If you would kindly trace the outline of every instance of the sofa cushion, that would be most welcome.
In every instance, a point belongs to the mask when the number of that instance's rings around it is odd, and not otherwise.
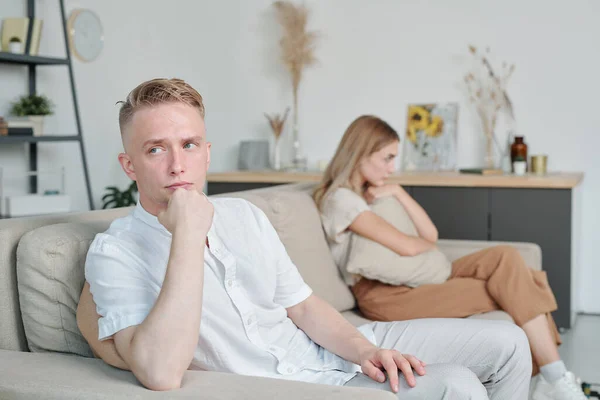
[[[451,274],[451,263],[444,254],[436,248],[414,256],[402,256],[390,249],[368,238],[356,234],[352,236],[350,250],[346,267],[348,272],[393,285],[403,285],[415,287],[425,284],[437,284],[445,282]],[[371,206],[371,210],[402,232],[410,236],[419,236],[416,227],[402,204],[395,197],[389,196],[378,200]]]
[[[53,214],[31,217],[0,219],[0,292],[2,296],[0,303],[0,349],[27,351],[27,346],[21,316],[18,298],[16,267],[17,248],[20,240],[24,234],[39,227],[54,224],[68,222],[105,221],[107,226],[114,219],[129,213],[129,208],[114,209],[79,212],[64,214]]]
[[[152,391],[144,388],[130,372],[111,367],[100,360],[57,354],[38,354],[0,350],[0,399],[86,400],[134,400],[153,399],[176,400],[180,399],[199,400],[224,400],[233,399],[256,400],[272,399],[301,400],[321,399],[334,400],[396,400],[396,395],[386,391],[366,388],[344,387],[242,375],[220,372],[189,370],[185,371],[180,389],[168,391]]]
[[[315,294],[322,298],[339,311],[349,310],[355,308],[355,300],[351,292],[343,280],[330,252],[322,227],[319,214],[315,204],[309,193],[312,185],[305,185],[293,187],[282,187],[275,189],[230,193],[218,197],[233,197],[244,198],[263,210],[276,230],[290,257],[306,282],[313,290]]]
[[[45,226],[31,231],[22,237],[17,250],[17,278],[20,306],[25,334],[29,348],[33,352],[50,351],[75,354],[85,356],[92,356],[91,350],[77,327],[76,316],[77,305],[84,282],[84,265],[89,245],[97,233],[107,229],[107,223],[67,223]]]

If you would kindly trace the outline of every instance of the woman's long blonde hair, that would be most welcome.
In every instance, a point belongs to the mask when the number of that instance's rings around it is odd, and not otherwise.
[[[387,123],[376,116],[364,115],[354,120],[346,130],[331,161],[325,171],[322,181],[318,184],[313,193],[313,198],[317,206],[321,210],[323,202],[328,195],[340,187],[346,187],[362,195],[363,188],[353,187],[350,180],[362,160],[377,151],[394,141],[400,141],[399,134]]]

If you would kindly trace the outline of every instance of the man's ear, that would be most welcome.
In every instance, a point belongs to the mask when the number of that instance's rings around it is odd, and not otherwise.
[[[211,152],[211,143],[209,142],[207,142],[207,164],[206,169],[208,170],[210,164],[211,156],[210,158]]]
[[[131,180],[136,181],[138,181],[137,180],[133,164],[130,157],[127,153],[120,153],[118,156],[119,163],[121,164],[122,168],[126,174]]]

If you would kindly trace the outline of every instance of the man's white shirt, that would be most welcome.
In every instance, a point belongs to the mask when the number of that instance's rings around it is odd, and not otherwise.
[[[197,346],[192,363],[192,368],[337,385],[342,385],[353,377],[360,367],[326,350],[315,343],[287,317],[286,309],[307,299],[312,293],[288,255],[275,230],[266,216],[260,209],[243,199],[221,198],[210,200],[214,207],[213,222],[208,234],[209,247],[204,250],[204,284],[202,316]],[[128,327],[141,324],[149,313],[157,299],[166,273],[171,243],[171,234],[139,203],[129,215],[114,221],[106,232],[97,235],[91,245],[86,259],[85,272],[99,315],[99,339],[103,340]],[[370,325],[365,325],[359,329],[373,343],[374,335]],[[198,246],[202,245],[203,237],[198,237]]]

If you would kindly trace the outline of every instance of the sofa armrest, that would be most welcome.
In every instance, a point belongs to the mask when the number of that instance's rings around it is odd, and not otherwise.
[[[439,249],[452,261],[469,254],[483,249],[499,245],[509,245],[516,248],[524,259],[526,264],[536,270],[542,270],[542,258],[541,249],[539,245],[533,243],[513,242],[485,241],[459,240],[440,239],[437,244]]]
[[[289,400],[328,399],[338,400],[381,399],[393,400],[397,397],[390,392],[370,389],[343,387],[238,375],[217,372],[199,371],[186,371],[181,389],[165,392],[153,392],[141,386],[132,373],[114,368],[97,359],[54,353],[34,353],[0,350],[0,399],[29,399],[36,398],[64,400],[75,399],[204,399],[209,400],[252,399],[260,400],[282,398]]]

